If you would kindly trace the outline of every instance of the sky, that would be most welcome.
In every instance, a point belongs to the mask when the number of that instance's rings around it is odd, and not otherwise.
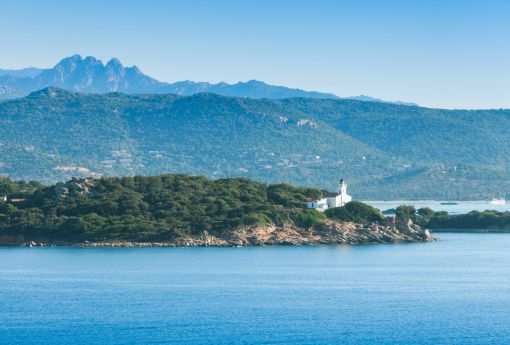
[[[51,67],[63,58],[74,54],[91,55],[105,61],[116,56],[124,65],[136,65],[145,73],[159,80],[169,82],[187,80],[231,83],[255,79],[274,84],[333,93],[342,97],[362,94],[387,100],[413,102],[429,107],[478,109],[485,108],[510,108],[510,1],[432,0],[378,0],[328,1],[244,0],[118,1],[2,0],[0,4],[0,68]]]

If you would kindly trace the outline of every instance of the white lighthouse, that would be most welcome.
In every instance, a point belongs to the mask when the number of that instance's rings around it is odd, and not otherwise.
[[[323,211],[329,208],[340,207],[344,206],[344,205],[352,200],[351,196],[347,194],[347,185],[342,178],[339,183],[338,192],[327,192],[324,198],[315,199],[311,199],[307,200],[308,204],[308,208],[312,208],[321,211]]]
[[[338,193],[329,193],[326,195],[327,199],[327,203],[329,208],[337,207],[341,207],[352,200],[351,196],[347,194],[347,185],[343,179],[341,179],[339,183],[339,186]]]

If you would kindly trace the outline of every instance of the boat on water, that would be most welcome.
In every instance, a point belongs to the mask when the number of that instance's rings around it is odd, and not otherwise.
[[[505,198],[495,198],[493,197],[489,202],[489,204],[494,205],[505,205],[506,203],[506,202]]]

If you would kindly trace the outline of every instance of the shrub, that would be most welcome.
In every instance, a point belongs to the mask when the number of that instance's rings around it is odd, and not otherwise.
[[[332,208],[325,211],[327,217],[335,220],[346,221],[364,224],[368,224],[383,221],[384,217],[381,212],[377,209],[364,203],[355,201],[351,201],[342,207]]]
[[[395,214],[397,219],[405,220],[412,219],[414,220],[416,212],[415,206],[401,205],[395,209]]]

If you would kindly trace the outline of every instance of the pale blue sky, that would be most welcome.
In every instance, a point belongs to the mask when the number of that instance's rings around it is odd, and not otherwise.
[[[282,0],[232,1],[183,1],[97,1],[5,0],[0,3],[0,23],[1,41],[0,68],[16,68],[28,66],[51,67],[63,57],[74,54],[91,55],[104,60],[117,56],[126,65],[136,64],[146,73],[160,80],[171,82],[185,79],[215,82],[221,81],[234,82],[256,79],[275,84],[334,93],[340,96],[364,94],[389,100],[403,100],[433,107],[460,108],[510,108],[510,1],[431,0],[357,1],[286,1]]]

